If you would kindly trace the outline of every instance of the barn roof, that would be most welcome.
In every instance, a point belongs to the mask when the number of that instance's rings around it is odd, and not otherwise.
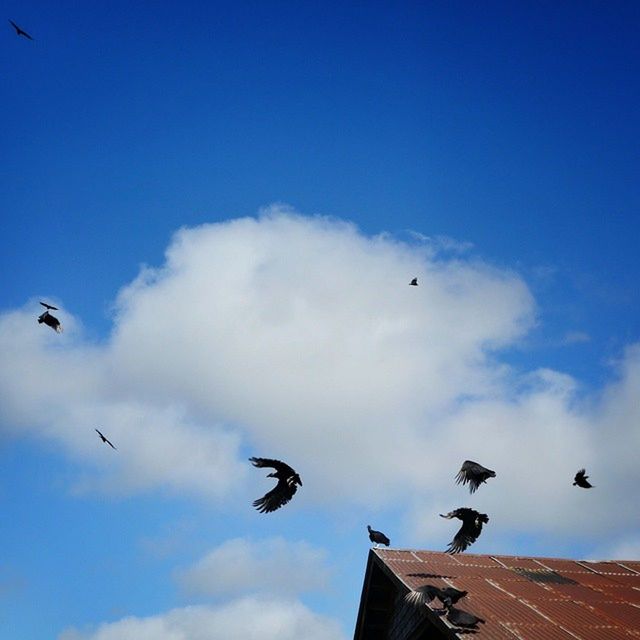
[[[456,606],[482,617],[487,622],[479,627],[478,640],[603,640],[640,639],[640,561],[578,561],[568,559],[464,554],[452,555],[432,551],[372,549],[369,556],[355,635],[356,640],[432,638],[457,638],[457,634],[443,616],[438,614],[439,601],[420,607],[419,615],[409,612],[403,596],[410,590],[422,585],[452,586],[469,592]]]

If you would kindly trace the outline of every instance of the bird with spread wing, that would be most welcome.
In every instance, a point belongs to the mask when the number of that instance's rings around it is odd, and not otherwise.
[[[456,477],[456,484],[469,484],[470,493],[474,493],[479,488],[480,484],[485,483],[488,479],[496,476],[495,472],[475,462],[467,460],[462,464],[462,466]]]
[[[13,26],[16,32],[16,35],[25,37],[26,38],[30,40],[33,40],[32,36],[30,35],[20,27],[14,22],[13,21],[9,19],[10,24]]]
[[[593,488],[593,486],[588,480],[589,476],[586,474],[586,470],[583,468],[578,471],[575,475],[574,479],[573,486],[578,486],[586,489]]]
[[[453,554],[465,551],[471,544],[477,540],[482,530],[483,523],[488,523],[489,519],[487,515],[469,508],[459,508],[447,514],[440,514],[441,517],[449,519],[456,518],[462,520],[462,525],[459,531],[455,535],[453,541],[449,545],[446,552]]]
[[[253,505],[259,512],[264,513],[273,512],[289,502],[297,490],[297,486],[303,486],[299,474],[291,467],[285,463],[278,460],[265,458],[251,457],[249,459],[255,467],[262,468],[267,467],[274,468],[275,472],[268,474],[267,477],[277,478],[278,482],[275,487],[261,498],[254,501]]]
[[[38,323],[41,324],[43,323],[50,327],[58,333],[62,333],[63,329],[62,325],[57,317],[56,317],[49,312],[52,310],[58,310],[58,308],[54,306],[44,302],[40,302],[41,305],[45,307],[45,311],[38,318]]]
[[[116,450],[118,449],[96,428],[95,430],[98,434],[103,443],[105,443],[112,447],[115,451]]]

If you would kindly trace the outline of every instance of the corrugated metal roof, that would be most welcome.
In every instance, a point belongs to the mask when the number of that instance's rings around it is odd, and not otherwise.
[[[456,605],[482,618],[487,622],[479,626],[478,635],[491,640],[601,640],[640,639],[640,562],[631,561],[621,562],[608,561],[590,562],[565,559],[461,554],[455,556],[440,552],[374,549],[375,555],[408,590],[428,583],[438,586],[451,586],[468,591],[468,595]],[[435,601],[429,606],[437,615],[440,604]],[[440,617],[442,623],[448,626],[445,617]]]

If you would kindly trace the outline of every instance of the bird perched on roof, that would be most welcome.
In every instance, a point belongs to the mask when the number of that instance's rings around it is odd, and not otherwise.
[[[103,443],[105,443],[112,447],[115,451],[116,450],[118,449],[96,428],[95,430],[98,434]]]
[[[253,505],[259,512],[264,513],[273,512],[289,502],[297,490],[297,486],[302,486],[301,478],[295,470],[285,463],[278,460],[254,457],[248,458],[254,466],[259,468],[268,467],[274,468],[275,472],[268,474],[267,477],[277,478],[278,482],[275,487],[261,498],[254,501]]]
[[[574,479],[573,486],[578,486],[586,489],[594,487],[588,480],[589,476],[586,474],[586,470],[583,468],[578,471],[575,475]]]
[[[412,286],[418,286],[418,281],[417,277],[415,277],[410,281],[409,285]]]
[[[55,330],[57,333],[61,333],[63,329],[62,325],[58,319],[50,313],[50,310],[58,310],[58,308],[54,306],[44,302],[40,302],[41,305],[45,307],[45,312],[41,314],[38,318],[38,323],[42,324],[43,323]]]
[[[447,618],[454,626],[472,629],[473,628],[477,628],[478,623],[484,623],[486,621],[470,613],[452,606],[448,606]]]
[[[433,585],[426,584],[411,591],[405,596],[405,600],[411,604],[416,605],[420,605],[431,602],[434,598],[438,598],[442,603],[444,607],[450,606],[456,603],[462,598],[466,596],[468,592],[459,590],[453,587],[439,588]]]
[[[453,554],[465,551],[471,544],[477,540],[482,530],[483,523],[488,523],[489,519],[486,514],[482,514],[470,508],[459,508],[445,515],[440,514],[441,517],[449,519],[456,518],[462,520],[462,526],[448,546],[446,552]]]
[[[390,545],[390,541],[388,537],[383,533],[379,531],[373,530],[370,525],[366,525],[369,533],[369,537],[371,542],[377,545],[382,544],[388,547]]]
[[[456,476],[456,483],[469,484],[470,493],[474,493],[479,488],[480,484],[485,483],[488,479],[496,476],[495,472],[486,468],[478,463],[468,460],[466,460],[462,465],[461,469]]]
[[[16,35],[25,37],[26,38],[30,40],[34,39],[25,31],[14,22],[13,21],[9,19],[10,24],[13,26],[16,32]]]

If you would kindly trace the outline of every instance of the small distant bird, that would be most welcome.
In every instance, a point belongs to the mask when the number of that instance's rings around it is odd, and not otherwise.
[[[96,428],[95,430],[98,434],[103,443],[105,443],[112,447],[115,451],[116,450],[118,449]]]
[[[448,607],[447,619],[456,627],[471,628],[476,628],[479,622],[480,623],[484,624],[486,621],[470,613],[452,606]]]
[[[482,466],[478,463],[466,459],[456,477],[456,483],[469,484],[470,493],[474,493],[479,488],[480,484],[485,483],[488,479],[496,476],[495,472]]]
[[[588,480],[589,476],[586,474],[586,470],[583,468],[576,473],[574,479],[573,486],[578,486],[586,489],[593,488],[593,486]]]
[[[55,330],[58,333],[62,333],[63,329],[62,325],[58,319],[50,313],[50,310],[58,310],[58,308],[54,306],[44,302],[39,303],[46,308],[45,312],[41,314],[38,318],[38,323],[42,324],[43,323]]]
[[[411,286],[418,286],[418,281],[417,277],[414,277],[409,284]]]
[[[16,24],[16,23],[9,19],[10,24],[13,26],[16,32],[16,35],[21,36],[23,36],[31,40],[33,40],[32,36],[30,35]]]
[[[371,542],[377,545],[382,544],[388,547],[390,545],[390,541],[388,537],[383,533],[379,531],[373,530],[370,525],[366,525],[369,533],[369,537]]]
[[[437,597],[442,603],[444,607],[450,606],[456,603],[462,598],[466,596],[468,592],[459,590],[453,587],[439,588],[433,585],[427,584],[411,591],[405,596],[405,600],[410,603],[416,605],[421,605],[430,602]]]
[[[268,467],[274,468],[276,471],[267,475],[267,477],[277,478],[278,482],[275,487],[261,498],[254,500],[253,505],[259,512],[264,513],[273,512],[289,502],[296,492],[298,486],[302,486],[301,478],[297,472],[291,467],[285,463],[278,460],[254,457],[248,458],[255,467],[263,468]]]
[[[459,508],[445,515],[440,514],[441,517],[449,519],[456,518],[462,520],[462,525],[460,529],[456,534],[452,542],[450,542],[446,551],[448,553],[453,554],[465,551],[471,544],[477,540],[482,530],[483,523],[488,523],[489,519],[486,514],[482,514],[470,508]]]

